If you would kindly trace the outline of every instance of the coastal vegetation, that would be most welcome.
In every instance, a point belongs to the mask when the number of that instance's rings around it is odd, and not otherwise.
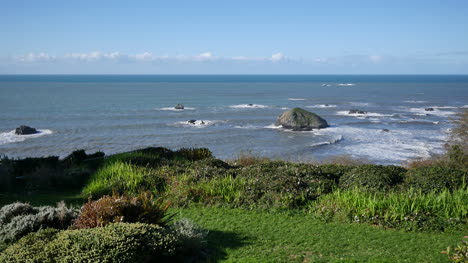
[[[160,147],[153,147],[107,156],[102,153],[87,154],[81,149],[62,159],[57,157],[29,158],[17,160],[4,157],[0,164],[1,197],[0,222],[0,262],[66,262],[72,259],[119,262],[182,261],[265,261],[273,257],[285,262],[356,260],[365,261],[462,262],[468,258],[466,241],[462,241],[468,227],[468,154],[464,144],[452,138],[447,147],[447,153],[432,160],[414,162],[404,166],[389,166],[351,162],[346,164],[330,163],[295,163],[241,154],[237,160],[224,161],[217,159],[206,148],[172,150]],[[62,203],[55,207],[49,205],[61,200],[64,195],[70,197],[77,206],[69,207]],[[454,129],[458,137],[462,136],[463,115]],[[14,201],[11,196],[22,201],[41,202],[38,207]]]

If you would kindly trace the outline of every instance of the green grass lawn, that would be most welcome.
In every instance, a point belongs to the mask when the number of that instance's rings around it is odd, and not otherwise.
[[[188,209],[174,209],[178,216],[191,219],[210,231],[209,237],[209,246],[215,248],[213,261],[232,262],[448,262],[446,255],[439,253],[443,250],[458,243],[466,233],[459,232],[445,233],[427,233],[406,232],[379,228],[367,225],[354,224],[326,223],[313,218],[309,215],[301,212],[293,213],[268,212],[264,211],[250,211],[238,209],[214,208],[197,207]]]
[[[448,262],[447,257],[439,252],[450,246],[456,245],[467,232],[447,232],[443,233],[425,232],[421,233],[392,230],[360,224],[325,223],[304,212],[280,212],[223,208],[210,208],[198,206],[191,208],[174,208],[169,211],[176,214],[176,218],[187,218],[191,219],[209,231],[208,240],[208,248],[209,262]],[[84,201],[80,196],[78,192],[40,193],[32,195],[0,195],[0,206],[19,200],[29,202],[34,205],[53,205],[62,199],[71,204],[81,205]]]

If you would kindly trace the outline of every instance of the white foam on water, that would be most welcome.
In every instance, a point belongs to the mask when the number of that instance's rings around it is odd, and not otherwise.
[[[354,86],[357,84],[351,83],[340,83],[336,85],[340,86]]]
[[[236,125],[238,126],[234,126],[234,128],[241,129],[261,129],[265,127],[261,126],[247,125],[246,125]]]
[[[325,84],[321,84],[321,86],[325,86],[328,87],[333,86],[331,84],[327,84],[323,83]]]
[[[278,125],[278,126],[274,124],[270,124],[272,125],[265,126],[262,128],[273,129],[283,129],[281,125]]]
[[[424,107],[426,108],[409,108],[408,111],[415,114],[415,115],[422,116],[432,115],[436,116],[445,117],[456,114],[456,112],[452,111],[439,110],[438,108],[434,108],[434,110],[432,111],[427,111],[424,109],[429,107]]]
[[[306,108],[336,108],[337,106],[338,105],[326,104],[318,104],[314,105],[306,106]]]
[[[304,101],[308,99],[302,98],[288,98],[289,101]]]
[[[286,110],[291,109],[288,107],[282,107],[279,109]]]
[[[182,121],[172,124],[173,126],[182,127],[183,127],[203,128],[214,125],[218,123],[223,123],[226,121],[218,120],[196,120],[196,121],[192,123],[188,121]]]
[[[367,117],[392,117],[395,115],[391,114],[383,114],[379,113],[369,112],[363,114],[355,113],[350,114],[349,111],[337,111],[336,113],[337,115],[346,116],[350,116],[357,117],[361,119],[365,119]]]
[[[194,110],[197,108],[186,107],[183,109],[176,109],[173,107],[161,107],[163,108],[158,108],[155,110],[166,111],[179,111],[190,110]]]
[[[258,104],[241,104],[237,105],[232,105],[229,107],[234,108],[243,108],[241,109],[246,108],[268,108],[269,106]]]
[[[413,124],[411,123],[418,124],[432,124],[436,125],[440,123],[439,121],[435,121],[421,120],[416,119],[412,120],[405,120],[399,121],[399,123],[406,124]]]
[[[420,131],[400,129],[387,132],[380,129],[375,129],[345,126],[332,127],[312,132],[317,135],[342,136],[348,143],[342,147],[343,153],[358,157],[362,157],[377,161],[386,162],[390,160],[402,162],[414,158],[429,158],[432,153],[441,153],[443,150],[443,145],[446,138],[445,134],[434,134],[434,131],[424,130]]]
[[[344,139],[343,138],[341,135],[338,136],[329,141],[320,142],[314,143],[309,146],[313,147],[317,147],[322,146],[333,144],[334,144]]]
[[[13,131],[0,133],[0,145],[5,144],[20,142],[24,141],[28,139],[37,138],[46,135],[52,134],[53,132],[52,130],[46,129],[37,129],[38,133],[33,134],[29,135],[16,135],[14,129]]]

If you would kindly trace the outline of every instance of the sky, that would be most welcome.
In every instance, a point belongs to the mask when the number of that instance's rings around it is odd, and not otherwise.
[[[223,1],[182,1],[178,0],[154,1],[101,1],[3,0],[0,6],[0,74],[468,74],[468,0],[405,0],[382,0],[273,1],[249,0]]]

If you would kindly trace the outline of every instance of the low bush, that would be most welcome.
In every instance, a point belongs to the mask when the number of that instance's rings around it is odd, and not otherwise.
[[[355,188],[350,190],[337,190],[330,194],[321,197],[317,203],[312,203],[311,208],[318,217],[325,220],[335,220],[349,222],[360,222],[374,224],[386,227],[391,227],[402,228],[408,230],[435,230],[442,231],[455,225],[468,223],[468,188],[458,189],[452,192],[445,190],[441,192],[422,193],[420,190],[415,190],[411,189],[404,192],[392,192],[388,193],[378,192],[370,192],[365,189],[359,188]]]
[[[36,207],[32,207],[31,205],[23,203],[15,203],[5,206],[0,209],[0,243],[7,244],[14,242],[26,234],[37,231],[43,228],[65,229],[69,227],[78,214],[78,210],[66,207],[64,203],[62,202],[55,207],[48,206]]]
[[[464,263],[468,262],[468,236],[465,236],[463,240],[457,246],[452,249],[451,247],[448,247],[447,250],[442,252],[443,254],[447,254],[448,257],[451,262],[458,263]]]
[[[93,154],[86,154],[85,150],[80,149],[82,150],[78,150],[74,151],[63,159],[61,162],[64,166],[69,167],[75,167],[80,165],[86,161],[88,161],[98,159],[102,159],[106,155],[102,152],[96,152]]]
[[[278,161],[257,165],[253,165],[239,169],[236,177],[246,178],[247,182],[243,205],[267,208],[272,207],[277,207],[281,208],[290,207],[299,207],[311,201],[316,199],[321,195],[331,192],[335,186],[335,182],[329,178],[328,174],[323,173],[319,166],[306,164],[297,164]]]
[[[56,230],[44,230],[30,234],[7,248],[0,256],[0,262],[170,262],[170,257],[174,254],[177,244],[177,237],[173,232],[160,226],[138,223],[118,223],[108,225],[104,227],[87,229],[58,231]]]
[[[206,238],[208,234],[208,231],[201,228],[190,220],[184,218],[174,223],[170,228],[177,240],[176,253],[179,257],[183,256],[185,258],[191,255],[198,255],[201,250],[206,247],[207,243]]]
[[[235,160],[231,161],[234,165],[239,165],[245,167],[245,166],[256,165],[266,163],[270,161],[270,159],[266,157],[262,157],[258,155],[256,155],[250,152],[241,152]]]
[[[136,197],[131,197],[124,195],[103,196],[98,200],[94,201],[90,201],[83,206],[78,217],[73,224],[73,228],[78,229],[100,227],[113,223],[123,222],[132,223],[138,222],[143,223],[154,224],[162,226],[166,226],[172,217],[167,215],[167,210],[170,204],[165,204],[159,199],[155,201],[152,195],[147,193],[143,193]]]
[[[398,166],[369,165],[368,165],[360,165],[348,171],[340,178],[339,183],[340,188],[345,189],[351,189],[357,187],[364,188],[369,190],[378,191],[387,191],[395,187],[403,182],[404,176],[406,169],[402,167]]]
[[[416,168],[408,170],[405,176],[404,183],[405,188],[409,189],[410,188],[420,189],[422,192],[427,193],[435,191],[442,191],[446,189],[451,191],[456,189],[462,187],[468,183],[468,172],[466,172],[446,167],[436,166],[431,167],[426,167]]]
[[[213,158],[212,152],[209,149],[205,148],[182,148],[174,152],[174,157],[191,161],[196,161],[205,159],[209,158]]]
[[[166,192],[163,195],[165,199],[169,200],[176,206],[183,207],[187,206],[191,203],[202,203],[206,205],[226,205],[236,207],[242,205],[246,197],[245,190],[248,186],[246,178],[234,177],[229,175],[206,178],[201,178],[197,177],[192,174],[186,174],[184,175],[170,177]]]

